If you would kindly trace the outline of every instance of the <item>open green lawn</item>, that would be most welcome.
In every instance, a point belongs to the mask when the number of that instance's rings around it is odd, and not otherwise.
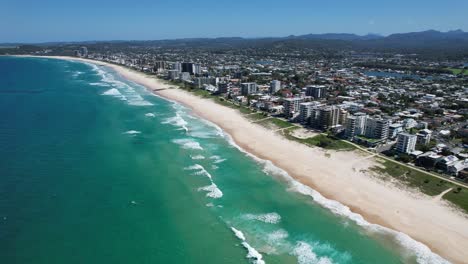
[[[289,127],[293,125],[291,123],[278,118],[273,117],[265,120],[263,120],[257,123],[269,129],[279,129]]]
[[[321,134],[311,137],[305,139],[294,137],[291,133],[292,130],[285,131],[284,135],[288,138],[288,139],[296,141],[300,143],[305,144],[309,146],[315,146],[320,147],[325,149],[338,150],[349,151],[354,150],[357,148],[355,146],[343,140],[338,139]]]
[[[378,160],[382,165],[371,168],[374,171],[378,173],[382,176],[393,177],[397,179],[406,185],[415,188],[428,195],[432,196],[436,196],[450,188],[453,190],[444,195],[443,199],[447,200],[460,207],[466,212],[468,212],[468,189],[464,188],[459,192],[457,192],[458,186],[450,182],[436,178],[427,174],[401,165],[387,160]]]
[[[463,73],[463,75],[468,75],[468,70],[464,69],[454,68],[447,68],[448,70],[452,71],[453,74],[457,75],[461,73]]]
[[[244,116],[247,117],[249,119],[254,121],[264,119],[268,117],[268,115],[264,113],[258,112],[256,113],[251,114]]]
[[[467,213],[468,213],[468,190],[467,188],[463,188],[458,191],[455,187],[453,190],[443,196],[443,198],[460,207]]]

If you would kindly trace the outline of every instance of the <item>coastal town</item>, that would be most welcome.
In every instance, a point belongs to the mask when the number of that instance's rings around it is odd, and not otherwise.
[[[214,98],[217,102],[239,108],[248,118],[261,125],[281,133],[287,137],[327,149],[345,150],[359,148],[460,183],[468,183],[468,108],[468,64],[461,62],[435,62],[420,60],[414,56],[395,54],[354,53],[341,55],[337,58],[322,58],[321,54],[306,50],[286,52],[249,50],[231,50],[214,54],[209,51],[191,51],[173,49],[153,51],[129,52],[120,51],[110,52],[89,52],[85,46],[74,51],[75,56],[118,64],[156,76],[182,88],[202,96]]]

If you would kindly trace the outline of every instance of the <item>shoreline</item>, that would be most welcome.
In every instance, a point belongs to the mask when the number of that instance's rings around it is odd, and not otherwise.
[[[218,126],[243,150],[254,156],[271,163],[288,173],[290,177],[298,182],[315,190],[328,199],[336,201],[350,208],[353,213],[361,215],[367,222],[401,232],[426,245],[434,252],[455,263],[463,263],[468,257],[468,252],[464,249],[468,248],[468,221],[464,215],[455,212],[444,202],[435,200],[431,197],[398,188],[390,183],[381,181],[370,176],[363,171],[374,165],[373,159],[362,159],[365,157],[356,152],[346,152],[326,151],[332,154],[328,157],[324,155],[325,151],[318,148],[313,148],[285,139],[261,126],[252,123],[235,110],[218,104],[208,99],[201,98],[180,89],[173,89],[159,80],[115,64],[92,60],[70,57],[39,57],[79,61],[99,65],[104,65],[113,69],[123,77],[145,87],[155,94],[164,98],[175,101],[188,107],[198,116],[209,121]]]

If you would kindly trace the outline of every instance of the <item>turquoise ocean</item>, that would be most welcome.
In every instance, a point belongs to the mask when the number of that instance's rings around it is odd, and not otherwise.
[[[143,87],[124,79],[110,68],[77,62],[40,58],[0,57],[0,263],[215,263],[444,263],[442,259],[423,245],[402,234],[368,223],[341,204],[323,197],[317,192],[295,181],[268,161],[261,160],[243,151],[218,127],[192,114],[190,109],[152,94]]]

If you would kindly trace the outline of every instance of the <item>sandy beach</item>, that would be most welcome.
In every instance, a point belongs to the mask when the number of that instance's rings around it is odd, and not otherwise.
[[[368,168],[376,164],[374,158],[366,158],[366,154],[355,152],[346,152],[327,151],[317,148],[311,148],[301,144],[287,140],[259,125],[252,123],[235,110],[218,104],[210,100],[197,97],[183,90],[174,88],[153,77],[119,66],[107,63],[67,57],[55,57],[53,58],[79,60],[110,67],[126,78],[148,88],[158,95],[168,99],[176,101],[191,108],[195,114],[216,124],[229,134],[237,144],[245,150],[262,159],[268,160],[278,167],[288,172],[294,179],[316,190],[328,199],[335,200],[349,207],[352,212],[362,215],[367,222],[380,225],[406,234],[428,246],[434,252],[453,263],[468,263],[468,220],[466,216],[458,212],[439,199],[435,199],[413,190],[402,189],[390,183],[382,181],[369,175]],[[414,247],[414,251],[420,250]]]

